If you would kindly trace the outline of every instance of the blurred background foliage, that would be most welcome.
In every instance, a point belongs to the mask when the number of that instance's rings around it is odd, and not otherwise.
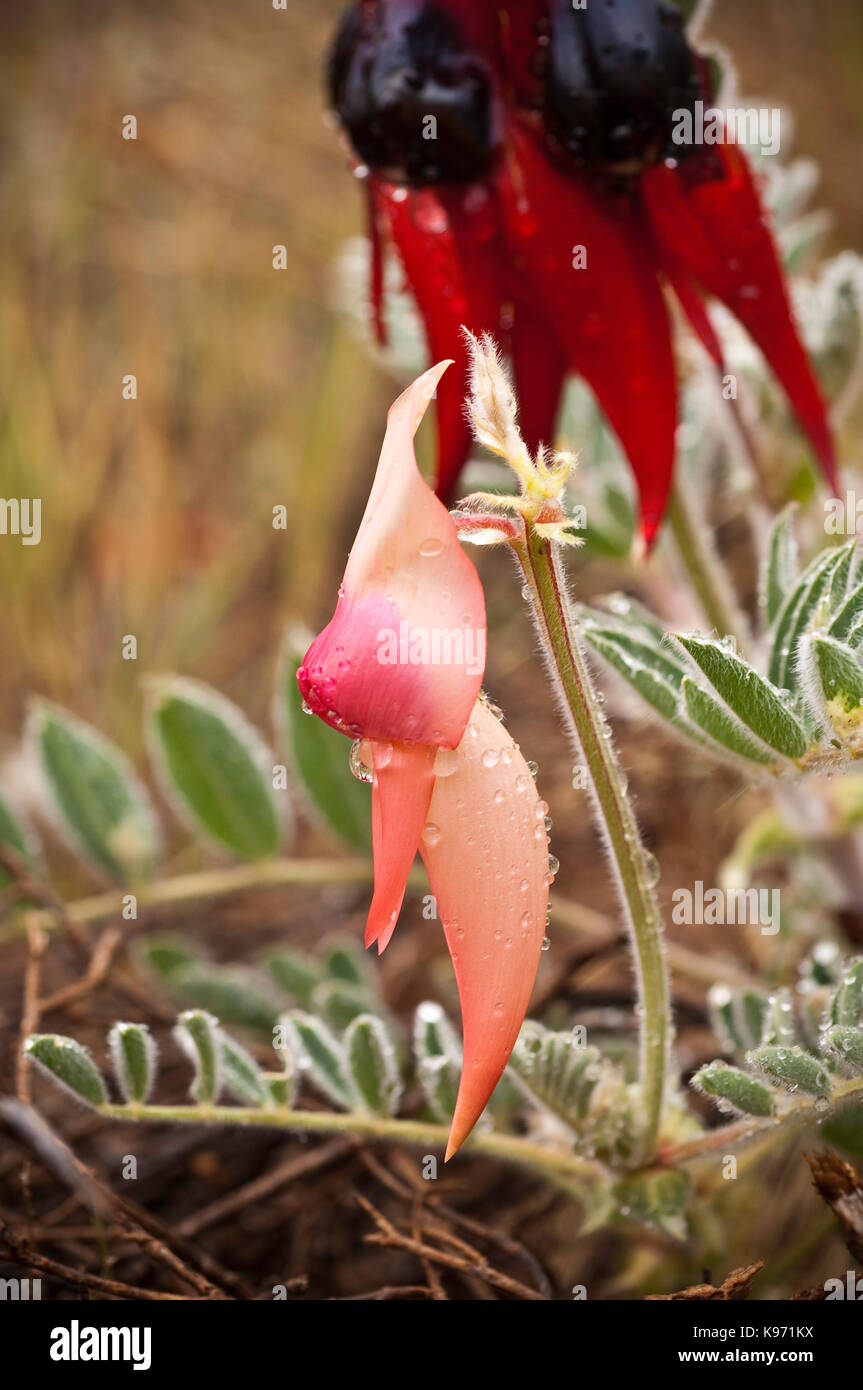
[[[3,291],[0,307],[0,494],[43,498],[43,544],[0,543],[0,758],[13,750],[28,695],[45,694],[87,718],[140,759],[140,673],[170,669],[211,681],[264,722],[283,625],[300,618],[313,628],[326,618],[373,469],[393,385],[334,307],[334,260],[345,238],[361,229],[361,203],[323,104],[320,65],[340,4],[335,0],[293,0],[280,12],[266,0],[208,0],[14,5],[6,1],[0,89]],[[863,135],[863,9],[858,0],[719,0],[707,32],[732,48],[745,96],[790,106],[796,115],[795,153],[816,157],[823,173],[818,201],[835,214],[828,251],[860,245],[863,205],[858,155]],[[526,629],[504,561],[481,557],[501,638],[492,647],[490,684],[506,707],[510,678],[530,660]],[[120,660],[122,637],[138,636],[138,662]],[[138,120],[138,141],[121,139],[122,118],[131,112]],[[272,507],[288,507],[288,531],[272,530]],[[137,376],[138,401],[122,400],[122,377]],[[287,246],[287,270],[272,269],[272,247]]]

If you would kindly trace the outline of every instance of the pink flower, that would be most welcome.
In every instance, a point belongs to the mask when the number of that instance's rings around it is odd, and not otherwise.
[[[371,494],[344,576],[334,617],[311,645],[297,676],[306,705],[333,727],[362,741],[359,753],[371,771],[375,886],[366,929],[366,944],[385,948],[395,927],[417,849],[423,857],[455,970],[463,1016],[464,1064],[447,1153],[448,1159],[470,1133],[505,1067],[528,1007],[544,935],[550,877],[544,812],[527,762],[480,691],[485,662],[485,602],[478,574],[460,546],[451,516],[420,476],[412,441],[448,362],[422,375],[393,405]]]

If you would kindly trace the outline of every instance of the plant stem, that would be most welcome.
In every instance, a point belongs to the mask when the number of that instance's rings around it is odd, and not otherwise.
[[[706,522],[696,514],[679,482],[675,482],[670,497],[667,516],[683,563],[688,573],[708,621],[721,636],[733,636],[742,654],[752,649],[752,639],[748,623],[737,602],[723,565],[717,556],[710,540]]]
[[[557,544],[540,537],[528,522],[524,539],[513,544],[522,568],[544,653],[563,697],[571,733],[583,756],[600,828],[609,851],[637,965],[640,1033],[640,1078],[643,1114],[642,1158],[648,1162],[655,1152],[663,1108],[671,1027],[669,991],[659,910],[653,889],[653,865],[644,848],[605,721],[573,626]]]
[[[797,1096],[792,1108],[777,1116],[770,1118],[743,1117],[730,1125],[723,1126],[666,1149],[661,1156],[663,1164],[671,1167],[708,1156],[718,1151],[723,1152],[732,1144],[747,1143],[759,1136],[774,1135],[778,1129],[802,1125],[817,1117],[823,1120],[823,1112],[819,1110],[817,1098]],[[847,1099],[863,1094],[863,1077],[834,1082],[830,1099],[833,1106]]]
[[[425,1121],[393,1118],[371,1114],[223,1106],[118,1105],[107,1104],[99,1107],[99,1112],[115,1119],[161,1123],[207,1124],[214,1123],[261,1127],[306,1133],[347,1133],[374,1139],[384,1139],[445,1149],[450,1135],[448,1127]],[[555,1150],[517,1136],[494,1132],[475,1132],[465,1144],[472,1150],[538,1168],[551,1178],[558,1176],[592,1184],[608,1184],[612,1177],[610,1170],[596,1160],[584,1158],[565,1150]]]

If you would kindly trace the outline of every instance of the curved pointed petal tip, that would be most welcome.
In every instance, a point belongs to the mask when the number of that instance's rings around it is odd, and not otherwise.
[[[412,440],[448,364],[443,362],[418,378],[390,408],[383,448],[369,499],[347,566],[334,617],[309,648],[297,676],[301,692],[310,709],[330,725],[349,735],[393,742],[424,743],[454,748],[461,738],[482,681],[486,650],[486,619],[484,597],[478,573],[460,545],[452,518],[418,471]]]
[[[715,146],[724,176],[688,187],[680,170],[658,165],[642,177],[642,194],[648,218],[661,257],[667,257],[709,293],[715,295],[734,314],[755,341],[785,391],[831,487],[838,492],[836,453],[823,395],[798,331],[781,262],[754,176],[745,152],[732,142]]]
[[[506,1065],[525,1016],[539,963],[545,930],[550,880],[545,812],[529,768],[516,744],[484,700],[478,700],[459,749],[437,765],[435,785],[420,845],[456,975],[462,1011],[464,1046],[463,1070],[446,1155],[448,1160],[466,1139],[483,1110]]]
[[[375,883],[365,934],[365,945],[378,944],[379,953],[383,952],[393,933],[404,896],[408,875],[415,858],[421,833],[426,820],[434,783],[434,765],[437,749],[424,745],[406,745],[372,742],[369,746],[373,771],[372,790],[372,833]]]

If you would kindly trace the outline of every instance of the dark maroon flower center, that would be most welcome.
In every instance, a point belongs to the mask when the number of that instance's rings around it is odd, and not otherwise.
[[[671,142],[674,113],[692,107],[701,90],[694,55],[687,42],[680,9],[660,0],[588,0],[584,9],[574,9],[571,0],[552,0],[543,75],[544,119],[551,136],[583,167],[622,174],[636,174],[672,153],[679,157],[682,149]]]
[[[328,61],[330,98],[360,160],[378,174],[411,186],[473,182],[487,175],[496,154],[495,78],[486,56],[472,50],[451,11],[434,0],[358,0],[345,13]],[[547,16],[538,23],[534,60],[538,89],[535,106],[553,148],[599,178],[627,179],[669,156],[685,157],[692,151],[671,142],[676,112],[691,111],[701,92],[698,61],[686,38],[681,10],[665,0],[587,0],[581,9],[570,0],[548,0]]]
[[[331,101],[360,159],[369,167],[397,182],[418,186],[447,182],[471,182],[485,176],[493,157],[491,79],[481,58],[468,50],[453,18],[431,0],[405,0],[389,7],[356,4],[345,14],[330,56],[329,81]]]

